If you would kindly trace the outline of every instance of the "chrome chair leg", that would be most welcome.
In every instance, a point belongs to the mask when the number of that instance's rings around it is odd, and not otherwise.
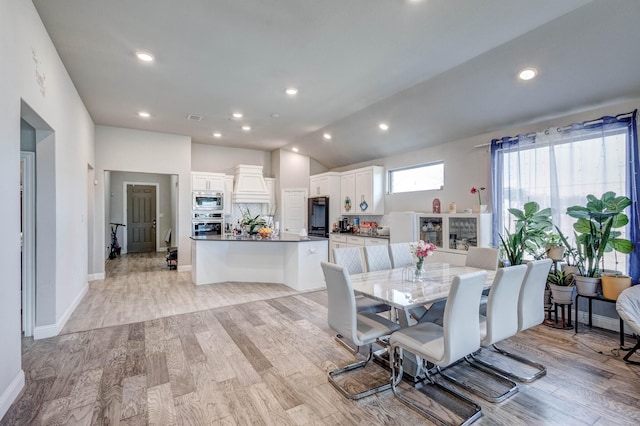
[[[395,397],[396,397],[403,403],[416,411],[434,423],[440,425],[447,425],[451,424],[451,419],[444,419],[420,406],[404,395],[398,387],[403,377],[402,356],[403,348],[395,346],[391,350],[391,373],[390,384]],[[442,392],[455,399],[464,406],[470,408],[470,415],[455,413],[465,420],[459,425],[468,425],[479,419],[482,415],[482,410],[480,406],[471,400],[434,380],[427,368],[424,368],[425,376],[420,383],[424,386],[429,386]]]
[[[519,376],[512,372],[500,368],[490,363],[474,358],[478,362],[485,366],[494,370],[508,377],[519,381],[523,383],[529,383],[534,381],[545,375],[546,375],[547,370],[545,366],[535,361],[507,351],[498,347],[495,344],[491,346],[500,354],[506,356],[519,362],[528,365],[537,369],[537,372],[530,376]]]
[[[388,389],[392,386],[390,383],[385,383],[381,385],[370,388],[358,393],[352,393],[339,384],[336,377],[350,371],[365,367],[373,357],[372,345],[370,343],[369,348],[369,353],[366,360],[358,362],[333,370],[328,373],[328,379],[330,383],[346,397],[350,399],[357,400]]]
[[[516,383],[509,379],[480,365],[477,365],[465,356],[464,362],[469,366],[482,372],[488,376],[488,380],[493,381],[493,386],[472,385],[472,381],[463,381],[448,372],[449,369],[461,363],[455,364],[444,369],[437,367],[438,371],[442,377],[459,387],[484,399],[489,402],[496,403],[501,402],[517,393],[519,389]],[[495,389],[496,385],[501,386],[505,390],[490,392]]]

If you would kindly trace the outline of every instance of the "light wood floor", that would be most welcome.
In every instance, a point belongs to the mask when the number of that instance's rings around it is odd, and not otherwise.
[[[63,329],[62,334],[116,325],[128,324],[180,314],[283,296],[298,293],[283,284],[239,283],[233,282],[196,286],[191,283],[191,272],[179,272],[166,268],[166,253],[141,253],[139,254],[128,254],[106,262],[106,279],[91,282],[87,293]]]
[[[246,425],[339,424],[403,425],[426,424],[426,420],[398,401],[389,391],[355,402],[343,398],[326,380],[327,371],[354,361],[352,355],[333,340],[333,334],[327,324],[326,291],[319,291],[254,301],[127,324],[70,333],[43,340],[23,339],[23,366],[26,376],[26,388],[1,421],[0,425],[107,424],[207,425],[212,424]],[[627,365],[610,351],[617,346],[617,333],[588,331],[576,335],[570,330],[560,330],[539,326],[506,341],[503,346],[537,359],[548,367],[548,375],[530,385],[520,385],[520,393],[500,404],[481,403],[485,415],[477,424],[492,425],[640,425],[640,367]],[[374,365],[370,375],[385,375],[384,370]],[[119,277],[126,282],[128,273]]]

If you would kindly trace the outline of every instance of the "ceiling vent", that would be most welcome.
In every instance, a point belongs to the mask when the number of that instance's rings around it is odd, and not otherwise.
[[[254,165],[237,165],[235,168],[234,189],[232,198],[234,203],[268,203],[270,198],[268,190],[262,173],[263,167]]]
[[[203,117],[202,115],[190,114],[188,115],[187,116],[187,120],[196,121],[200,121],[204,118]]]

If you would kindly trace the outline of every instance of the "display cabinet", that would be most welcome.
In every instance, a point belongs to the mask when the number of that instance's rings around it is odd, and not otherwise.
[[[491,247],[491,214],[422,214],[417,216],[417,228],[419,235],[419,239],[435,244],[440,249],[450,251],[465,252],[471,247]]]

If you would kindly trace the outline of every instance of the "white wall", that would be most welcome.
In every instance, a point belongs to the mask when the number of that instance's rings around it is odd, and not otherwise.
[[[371,165],[383,165],[386,170],[435,161],[445,161],[445,176],[444,191],[423,191],[403,194],[385,195],[385,212],[409,210],[431,212],[433,198],[440,198],[442,211],[447,211],[449,202],[456,201],[458,212],[477,204],[477,195],[470,195],[471,186],[483,186],[488,189],[481,194],[490,206],[491,194],[490,147],[475,148],[475,146],[489,143],[494,138],[524,134],[600,117],[604,115],[613,115],[632,111],[640,106],[640,98],[630,101],[613,103],[604,107],[590,109],[577,113],[495,131],[456,141],[446,141],[436,146],[335,169],[335,171],[343,171]]]
[[[159,245],[159,249],[165,247],[164,239],[168,229],[173,226],[171,187],[172,175],[147,173],[119,172],[113,172],[111,175],[111,202],[109,222],[122,223],[126,223],[126,217],[124,217],[123,205],[124,197],[126,197],[123,187],[123,182],[148,183],[158,183],[158,188],[157,194],[159,209],[156,213],[157,224],[156,229]],[[119,241],[122,245],[124,253],[128,250],[124,245],[125,238],[122,236],[127,230],[120,228],[118,232]]]
[[[55,299],[48,302],[55,307],[54,330],[62,325],[77,299],[87,287],[87,184],[86,173],[87,164],[94,164],[93,135],[93,123],[56,52],[32,2],[20,0],[0,0],[0,94],[0,141],[2,152],[0,159],[3,207],[0,211],[0,237],[3,242],[0,246],[0,268],[4,277],[0,282],[0,340],[2,344],[0,355],[0,415],[4,415],[22,385],[20,329],[19,162],[21,99],[55,130],[55,205],[50,224],[55,230],[55,249],[57,261],[64,266],[55,271]],[[36,80],[36,73],[44,78],[42,87]]]
[[[164,174],[174,174],[178,176],[178,229],[173,231],[179,236],[177,243],[179,250],[179,269],[191,264],[190,225],[191,227],[190,188],[191,137],[177,135],[103,126],[96,126],[95,136],[96,162],[96,175],[101,175],[106,171],[121,171]],[[105,195],[105,183],[96,187],[96,211],[104,211]],[[96,222],[104,234],[108,222],[103,218],[96,218]],[[102,246],[109,246],[109,240],[102,241]],[[111,193],[116,190],[112,186]],[[104,271],[104,261],[101,269]],[[104,255],[100,258],[105,259]]]
[[[268,177],[272,177],[271,161],[271,153],[266,151],[217,146],[204,144],[193,143],[191,147],[191,171],[198,172],[223,173],[233,175],[235,172],[235,166],[239,164],[256,165],[263,166],[263,176]]]

